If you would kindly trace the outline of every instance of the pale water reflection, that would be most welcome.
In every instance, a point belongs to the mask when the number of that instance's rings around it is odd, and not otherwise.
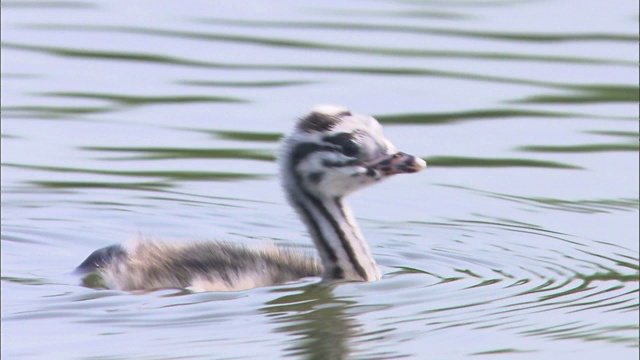
[[[507,359],[634,359],[638,358],[639,258],[638,8],[629,3],[551,1],[402,1],[209,3],[194,0],[168,3],[113,1],[2,2],[2,358],[127,359],[215,358],[418,359],[498,358]],[[131,293],[85,288],[69,273],[93,250],[140,235],[174,241],[218,239],[250,243],[269,241],[312,249],[302,226],[282,197],[274,160],[280,136],[316,103],[337,103],[378,117],[387,137],[405,151],[422,156],[431,166],[419,175],[394,178],[349,199],[384,275],[380,282],[322,285],[312,278],[293,284],[227,293],[190,293],[181,289]]]

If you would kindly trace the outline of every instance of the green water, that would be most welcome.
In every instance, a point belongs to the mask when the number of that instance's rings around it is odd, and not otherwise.
[[[2,357],[9,359],[281,359],[480,359],[637,359],[639,346],[639,109],[638,6],[627,2],[573,1],[362,1],[346,2],[151,2],[97,1],[2,2]],[[348,199],[384,275],[380,282],[321,285],[317,279],[239,292],[190,293],[180,288],[135,294],[84,287],[70,273],[92,250],[139,236],[174,241],[221,239],[252,244],[267,241],[313,249],[310,240],[280,191],[275,160],[279,139],[312,105],[334,103],[378,117],[388,138],[402,151],[423,157],[430,166],[422,173],[390,179]]]

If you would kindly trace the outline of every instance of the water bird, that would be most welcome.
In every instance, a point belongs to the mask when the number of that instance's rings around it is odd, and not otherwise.
[[[381,275],[377,265],[344,198],[355,191],[397,174],[418,172],[426,167],[425,161],[415,156],[400,152],[383,136],[382,127],[376,119],[368,115],[356,114],[338,105],[317,106],[307,115],[299,120],[292,131],[282,139],[278,159],[280,179],[288,201],[306,226],[320,257],[295,248],[273,245],[246,246],[230,242],[206,242],[172,243],[138,239],[127,246],[115,245],[96,250],[76,268],[76,273],[86,276],[92,274],[100,276],[102,287],[127,291],[178,288],[196,291],[231,291],[284,283],[307,277],[321,276],[323,280],[372,281],[380,279]]]

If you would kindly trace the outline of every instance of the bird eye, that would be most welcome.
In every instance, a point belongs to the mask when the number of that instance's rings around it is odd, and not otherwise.
[[[338,134],[324,137],[323,140],[341,147],[342,152],[345,156],[354,157],[359,153],[359,146],[357,142],[353,140],[353,134],[349,133],[340,133]]]
[[[353,141],[351,140],[347,142],[343,144],[342,143],[343,154],[350,157],[353,157],[358,154],[359,150],[359,146]]]

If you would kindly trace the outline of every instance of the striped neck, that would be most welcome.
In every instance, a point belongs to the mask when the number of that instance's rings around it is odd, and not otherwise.
[[[360,231],[350,210],[339,197],[331,198],[320,197],[302,189],[288,191],[289,198],[306,225],[320,254],[324,269],[324,279],[338,279],[362,281],[372,281],[380,279],[380,273],[375,261],[371,255],[369,248]]]
[[[282,184],[290,203],[297,211],[306,225],[320,254],[324,269],[324,278],[360,281],[372,281],[380,279],[380,273],[367,245],[361,234],[351,213],[342,200],[345,196],[396,174],[418,172],[427,165],[423,160],[411,155],[400,152],[383,136],[380,124],[371,116],[352,113],[343,107],[323,106],[314,109],[311,113],[299,120],[292,133],[283,138],[278,159]]]

